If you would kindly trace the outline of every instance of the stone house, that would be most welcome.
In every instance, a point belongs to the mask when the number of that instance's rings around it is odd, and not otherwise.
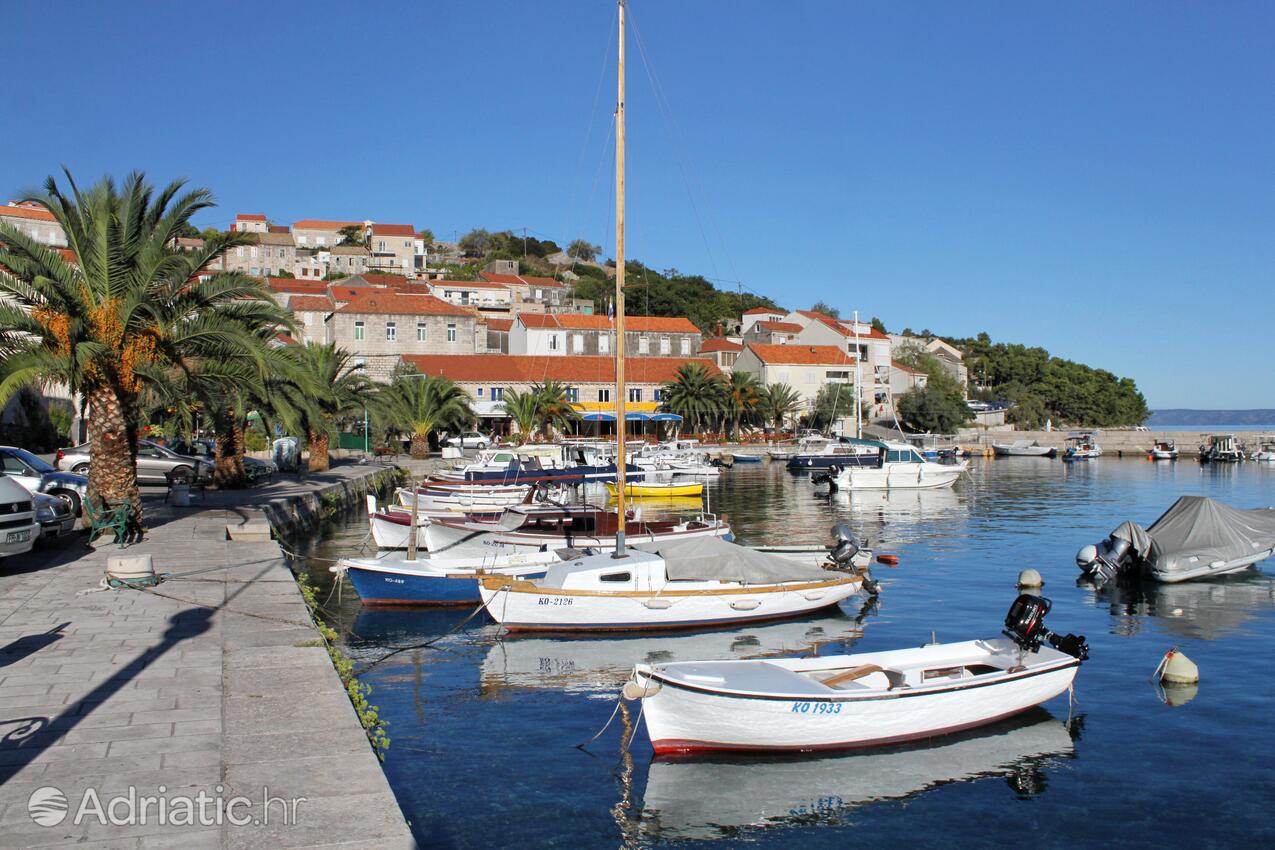
[[[854,384],[855,360],[840,345],[776,344],[746,343],[734,362],[733,371],[751,373],[761,384],[784,383],[793,388],[800,396],[807,412],[812,410],[819,392],[825,384],[834,383]],[[855,413],[851,410],[847,413],[852,420]]]
[[[837,345],[861,363],[861,380],[863,400],[872,404],[871,416],[879,419],[893,416],[892,399],[895,394],[891,389],[891,346],[890,337],[873,327],[870,323],[836,319],[813,311],[796,311],[786,320],[804,323],[803,329],[792,343],[800,345]]]
[[[241,245],[231,249],[224,255],[226,270],[257,276],[269,276],[292,272],[296,257],[296,250],[291,233],[248,232],[251,244]]]
[[[428,354],[469,355],[486,352],[487,329],[475,310],[455,306],[431,295],[405,294],[381,287],[340,287],[355,291],[349,299],[337,305],[328,319],[326,339],[362,359],[371,377],[387,381],[400,357],[407,354]]]
[[[747,333],[752,326],[759,322],[782,322],[787,314],[782,310],[758,307],[744,311],[741,321],[740,333]]]
[[[772,345],[786,344],[794,340],[803,329],[802,325],[794,323],[767,319],[750,323],[742,334],[743,343],[774,344]]]
[[[328,251],[328,272],[348,276],[358,275],[370,270],[371,254],[367,248],[360,246],[347,246],[335,246]]]
[[[67,243],[65,232],[52,214],[42,205],[31,202],[11,202],[7,205],[0,207],[0,222],[15,228],[37,242],[54,247],[65,247]]]
[[[265,233],[269,231],[269,226],[267,218],[264,214],[241,214],[236,214],[236,219],[231,229],[236,232],[257,233]]]
[[[605,316],[561,313],[519,313],[515,318],[509,335],[509,352],[515,355],[551,356],[614,355],[614,322]],[[702,337],[697,327],[686,318],[627,316],[626,321],[626,356],[698,358]]]
[[[412,274],[415,269],[416,243],[414,227],[409,224],[390,224],[372,223],[368,230],[368,244],[371,254],[370,269],[401,274]]]
[[[736,361],[743,348],[743,344],[729,339],[717,337],[704,340],[700,348],[701,355],[712,359],[718,368],[724,373],[730,373],[733,369]]]
[[[544,305],[547,312],[556,312],[565,309],[568,304],[569,288],[561,282],[550,278],[485,271],[479,273],[481,280],[506,285],[513,294],[515,303],[526,302]]]
[[[365,222],[357,221],[315,220],[300,220],[293,223],[291,227],[296,246],[300,248],[317,249],[325,249],[337,246],[340,242],[342,237],[340,231],[346,227],[356,226],[361,228],[365,227]]]
[[[432,293],[445,301],[461,306],[472,306],[482,310],[492,310],[508,313],[511,309],[514,298],[513,293],[507,285],[483,280],[471,281],[437,280],[430,283]]]

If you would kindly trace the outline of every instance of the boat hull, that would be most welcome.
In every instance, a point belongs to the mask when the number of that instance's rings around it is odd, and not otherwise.
[[[825,470],[832,466],[846,467],[851,466],[869,466],[877,463],[877,453],[859,455],[849,454],[795,455],[788,460],[786,468],[792,472],[808,472],[812,470]]]
[[[389,564],[381,565],[347,561],[342,563],[343,570],[363,603],[369,605],[412,605],[423,606],[476,605],[480,600],[478,574],[475,570],[442,566],[423,569],[402,569]],[[547,566],[540,564],[505,569],[500,572],[519,578],[538,578],[544,575]]]
[[[851,491],[862,490],[935,489],[952,486],[966,468],[963,464],[957,465],[902,463],[898,464],[888,464],[883,468],[872,468],[852,467],[841,470],[829,483],[834,489]]]
[[[453,555],[499,555],[520,552],[552,551],[558,549],[606,549],[616,547],[615,537],[611,535],[598,535],[585,532],[565,536],[523,533],[441,522],[433,522],[426,529],[429,552]],[[630,545],[661,540],[680,540],[698,537],[727,537],[730,532],[729,527],[725,524],[658,535],[629,531],[625,537]]]
[[[668,630],[715,627],[800,616],[834,606],[857,591],[862,583],[857,577],[839,576],[820,582],[789,584],[769,591],[758,586],[723,592],[584,592],[526,586],[491,578],[480,583],[480,592],[492,618],[511,631],[539,632]]]
[[[940,691],[904,690],[862,697],[841,696],[817,697],[811,695],[754,697],[695,690],[663,680],[657,693],[644,699],[643,712],[653,748],[657,754],[723,751],[813,751],[874,747],[935,737],[991,723],[1027,710],[1065,692],[1075,679],[1078,661],[1039,671],[1028,670],[995,683],[951,687]]]

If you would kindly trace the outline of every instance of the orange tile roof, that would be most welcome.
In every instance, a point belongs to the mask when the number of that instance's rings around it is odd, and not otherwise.
[[[315,295],[327,293],[327,284],[321,281],[307,280],[292,278],[268,277],[266,281],[268,287],[276,292]]]
[[[912,374],[927,374],[924,370],[918,369],[899,362],[891,360],[892,367],[893,367]]]
[[[743,315],[759,315],[763,314],[786,315],[786,311],[775,309],[758,307],[744,311]]]
[[[788,333],[795,334],[800,332],[804,327],[796,323],[764,321],[756,323],[757,327],[763,330],[778,333]]]
[[[737,352],[742,350],[743,345],[723,338],[714,338],[703,341],[700,349],[702,353],[708,353],[720,351],[731,352]]]
[[[78,264],[78,258],[74,250],[67,248],[58,248],[57,251],[66,262],[74,264]]]
[[[290,233],[290,228],[286,225],[268,225],[268,232],[285,234]]]
[[[310,220],[300,220],[292,223],[292,228],[295,230],[299,229],[314,230],[325,230],[338,231],[344,227],[353,226],[362,226],[363,222],[359,221]]]
[[[490,318],[485,320],[489,330],[500,332],[508,332],[512,329],[513,319],[498,319]]]
[[[415,236],[415,232],[413,226],[409,224],[384,224],[374,223],[371,227],[371,233],[375,235],[406,236]]]
[[[519,313],[516,319],[528,328],[556,328],[560,327],[556,319],[553,315],[540,313]]]
[[[46,208],[28,205],[19,206],[12,204],[5,206],[0,206],[0,217],[8,217],[29,219],[53,222],[57,220]]]
[[[563,283],[552,278],[537,276],[531,276],[519,275],[520,280],[526,283],[542,286],[553,287],[563,287]]]
[[[288,308],[295,312],[305,311],[312,312],[331,312],[335,306],[327,296],[301,295],[294,295],[289,299]]]
[[[615,359],[607,356],[514,356],[499,354],[478,354],[474,355],[403,355],[402,360],[413,365],[424,374],[443,375],[461,383],[529,384],[553,380],[572,384],[587,383],[615,383]],[[695,363],[702,366],[709,374],[720,374],[712,360],[697,358],[630,357],[625,362],[626,382],[634,384],[658,384],[672,380],[678,368],[686,363]]]
[[[388,284],[388,288],[401,294],[432,295],[433,293],[428,283],[420,282],[415,282],[403,281]]]
[[[838,346],[812,346],[793,344],[782,345],[749,343],[747,347],[764,363],[771,364],[798,365],[853,365],[856,361]]]
[[[354,276],[360,278],[371,284],[381,286],[392,286],[403,283],[407,283],[407,276],[399,275],[372,273],[361,273]]]
[[[267,222],[267,217],[263,214],[236,214],[236,221],[256,221]]]
[[[400,294],[387,289],[363,287],[345,304],[334,312],[354,314],[419,315],[433,315],[475,317],[475,312],[451,304],[431,295]]]

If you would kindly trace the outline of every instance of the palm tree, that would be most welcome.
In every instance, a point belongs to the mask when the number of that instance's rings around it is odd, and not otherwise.
[[[282,349],[284,356],[292,362],[292,368],[286,373],[298,378],[287,382],[282,394],[287,404],[277,410],[282,421],[290,422],[297,431],[305,434],[309,448],[308,470],[313,473],[330,469],[329,448],[332,435],[337,431],[338,421],[372,404],[376,389],[360,365],[354,363],[352,354],[331,344],[326,345],[308,342],[303,345],[289,345]]]
[[[520,391],[508,387],[504,392],[503,397],[505,412],[514,422],[518,429],[518,438],[520,443],[524,443],[535,429],[539,418],[540,404],[538,395],[534,390]]]
[[[766,420],[773,425],[776,438],[783,429],[784,421],[798,413],[802,407],[801,397],[798,392],[785,383],[772,383],[759,389],[758,409]]]
[[[238,233],[212,235],[199,251],[179,252],[170,247],[194,214],[214,204],[207,190],[183,191],[184,181],[174,181],[157,193],[140,172],[131,174],[120,187],[108,177],[83,193],[66,171],[70,194],[64,194],[53,177],[46,179],[43,194],[28,199],[41,203],[63,227],[74,262],[8,225],[0,226],[0,403],[21,387],[41,381],[60,382],[82,398],[89,412],[90,497],[130,501],[138,518],[142,516],[135,469],[143,390],[199,368],[214,374],[222,363],[261,362],[258,328],[292,326],[287,313],[271,300],[259,281],[240,274],[217,274],[201,282],[194,275],[213,266],[230,249],[247,243],[249,237]]]
[[[691,432],[699,432],[703,425],[712,421],[721,414],[725,402],[722,379],[718,376],[711,375],[705,367],[696,363],[685,363],[678,368],[673,380],[663,385],[661,410],[682,416]]]
[[[543,437],[547,440],[552,436],[552,431],[555,427],[564,432],[579,416],[579,412],[567,399],[567,385],[552,380],[533,386],[531,391],[537,397],[537,420]]]
[[[725,410],[729,419],[730,440],[735,441],[739,440],[739,428],[741,419],[749,418],[757,408],[760,398],[760,387],[755,376],[747,372],[733,372],[723,382],[725,397]]]
[[[415,459],[428,456],[430,434],[440,428],[462,428],[473,420],[474,414],[468,394],[451,380],[443,376],[403,374],[397,377],[389,390],[392,395],[390,409],[396,422],[407,425],[412,432],[410,453]]]

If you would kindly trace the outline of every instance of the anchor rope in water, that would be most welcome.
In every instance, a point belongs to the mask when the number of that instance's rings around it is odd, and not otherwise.
[[[433,644],[458,632],[471,620],[481,612],[487,609],[490,603],[495,601],[501,594],[509,589],[507,585],[502,587],[490,601],[482,603],[459,623],[444,633],[424,642],[396,648],[390,652],[370,662],[359,670],[355,671],[355,675],[361,675],[389,658],[406,651],[417,649],[430,648]]]
[[[616,696],[613,710],[610,716],[601,729],[587,741],[574,745],[578,749],[585,750],[587,746],[597,740],[609,727],[614,720],[623,703],[623,695],[622,692]]]

